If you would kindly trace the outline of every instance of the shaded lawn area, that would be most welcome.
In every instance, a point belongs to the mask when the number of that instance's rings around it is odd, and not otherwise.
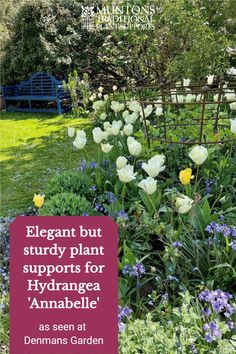
[[[55,173],[60,171],[78,167],[79,162],[82,158],[86,158],[84,151],[75,149],[72,145],[73,139],[69,138],[67,134],[67,127],[70,126],[85,130],[89,139],[86,150],[91,156],[95,147],[91,135],[92,122],[88,119],[79,119],[66,116],[57,116],[50,114],[14,113],[9,112],[1,114],[0,140],[1,148],[0,160],[1,170],[1,204],[0,215],[3,216],[27,210],[29,206],[32,206],[32,200],[34,193],[39,193],[43,191],[48,181]]]

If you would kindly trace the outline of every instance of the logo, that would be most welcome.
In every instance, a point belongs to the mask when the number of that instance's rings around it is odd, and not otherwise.
[[[95,6],[93,5],[91,6],[81,6],[82,11],[81,16],[82,22],[81,20],[81,25],[82,29],[86,29],[90,31],[95,29],[95,14],[96,16],[95,10]]]
[[[137,29],[146,30],[155,29],[153,17],[157,11],[157,7],[153,5],[140,6],[136,5],[133,6],[129,5],[120,5],[120,6],[116,4],[102,7],[94,5],[86,6],[81,6],[82,11],[81,16],[81,24],[82,28],[90,31],[107,29],[108,30],[133,30]]]

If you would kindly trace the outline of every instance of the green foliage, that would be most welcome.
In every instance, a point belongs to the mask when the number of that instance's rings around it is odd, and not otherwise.
[[[86,196],[87,197],[92,195],[91,189],[92,181],[92,180],[89,175],[81,173],[82,172],[76,171],[72,171],[68,170],[70,171],[65,171],[53,177],[51,181],[49,182],[45,191],[45,196],[50,197],[56,194],[65,192],[70,193],[78,194],[82,196]]]
[[[229,341],[225,339],[221,339],[211,344],[207,343],[204,339],[203,332],[203,327],[204,323],[202,319],[200,309],[196,302],[193,302],[193,298],[188,293],[184,293],[182,306],[175,308],[170,313],[162,314],[159,322],[154,321],[155,310],[151,316],[150,312],[145,319],[139,319],[127,322],[126,329],[119,335],[119,354],[126,354],[148,353],[157,354],[194,353],[193,349],[197,349],[196,353],[207,354],[230,354],[235,352],[235,348],[234,341]],[[229,330],[219,317],[217,323],[225,335]]]
[[[73,193],[69,193],[63,192],[65,193],[60,193],[56,194],[46,201],[43,207],[40,211],[40,215],[49,216],[71,216],[84,215],[86,214],[91,215],[95,215],[95,211],[91,205],[89,201],[87,201],[85,197],[82,197]]]

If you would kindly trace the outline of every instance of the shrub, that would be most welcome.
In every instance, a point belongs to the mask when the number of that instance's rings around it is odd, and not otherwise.
[[[91,186],[93,183],[91,178],[86,174],[82,173],[78,171],[66,171],[64,172],[63,172],[59,175],[54,176],[50,182],[49,183],[45,192],[46,196],[52,196],[56,194],[65,192],[68,193],[73,193],[82,195],[86,196],[90,196],[92,193]]]
[[[43,207],[40,211],[41,216],[45,215],[52,216],[60,216],[67,215],[65,216],[88,215],[95,215],[96,213],[89,202],[85,197],[82,197],[73,193],[69,193],[63,192],[65,193],[60,193],[56,194],[46,201]]]

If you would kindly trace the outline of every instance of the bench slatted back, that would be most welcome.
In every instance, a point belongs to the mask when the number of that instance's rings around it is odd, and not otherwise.
[[[36,73],[27,81],[21,83],[18,87],[18,95],[40,96],[56,96],[57,94],[58,85],[62,85],[62,83],[54,78],[50,75],[45,73]]]

